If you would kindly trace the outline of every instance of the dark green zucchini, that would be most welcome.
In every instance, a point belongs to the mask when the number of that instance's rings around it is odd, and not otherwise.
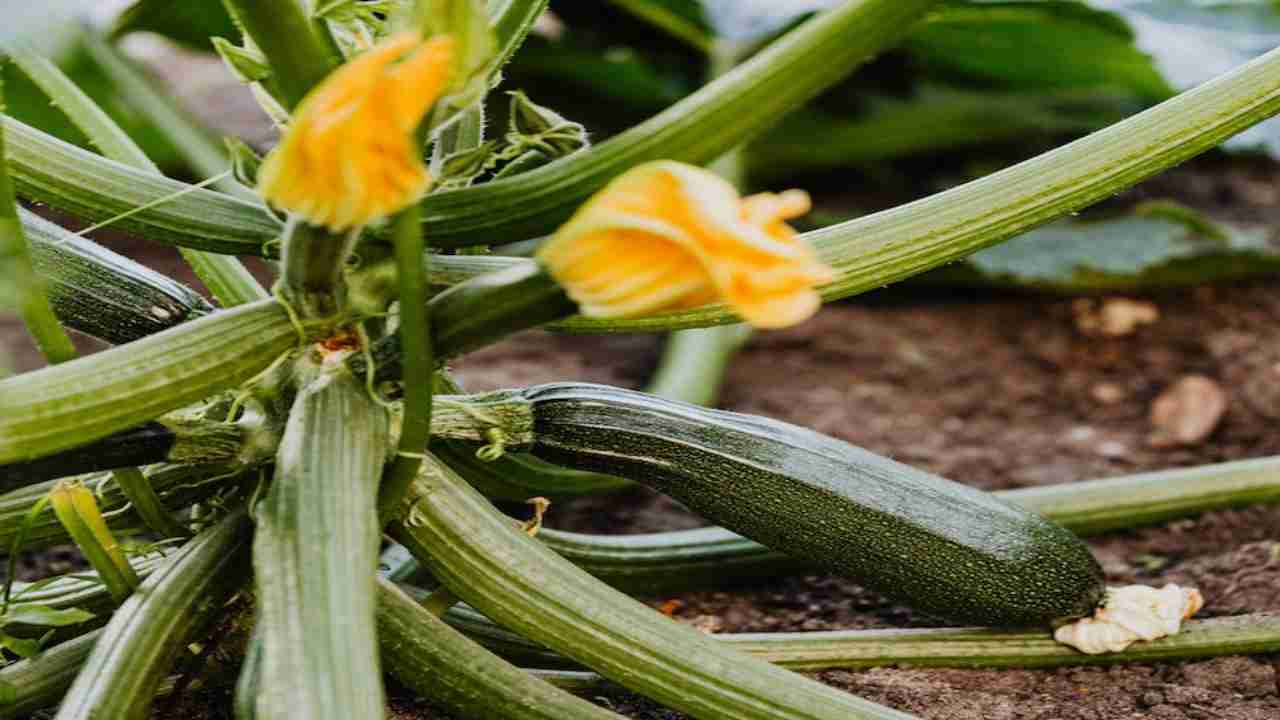
[[[184,285],[25,210],[20,210],[19,215],[29,244],[33,266],[44,282],[52,307],[64,325],[115,344],[122,344],[168,329],[191,319],[214,312],[213,306],[195,291]]]
[[[807,429],[769,419],[708,409],[606,386],[558,383],[473,398],[473,407],[483,408],[487,417],[512,419],[511,448],[528,441],[531,453],[553,463],[632,479],[673,497],[709,519],[770,547],[854,578],[921,611],[959,622],[1001,626],[1037,625],[1082,616],[1092,612],[1104,593],[1102,572],[1086,546],[1066,529],[1036,514],[981,491],[940,478]],[[532,432],[520,429],[531,418]]]

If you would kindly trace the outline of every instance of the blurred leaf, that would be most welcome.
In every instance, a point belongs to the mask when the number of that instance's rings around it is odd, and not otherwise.
[[[1023,288],[1073,293],[1176,286],[1280,273],[1280,247],[1271,242],[1265,230],[1230,226],[1214,222],[1184,207],[1177,214],[1161,210],[1152,215],[1134,215],[1092,222],[1066,221],[1056,222],[975,254],[961,264],[935,271],[927,280],[932,283]],[[1207,226],[1213,228],[1208,237],[1204,232]]]
[[[1095,7],[1111,11],[1124,18],[1135,32],[1137,48],[1153,57],[1157,68],[1175,89],[1184,90],[1215,77],[1280,45],[1280,3],[1262,0],[1090,0]],[[1280,122],[1271,120],[1250,128],[1227,143],[1228,147],[1243,148],[1261,146],[1274,155],[1280,155]]]
[[[117,36],[137,31],[145,31],[157,33],[185,46],[204,51],[212,51],[210,38],[214,36],[229,37],[238,37],[239,33],[226,10],[221,0],[183,0],[176,2],[169,0],[138,0],[119,15],[111,29],[111,34]]]
[[[33,639],[17,638],[4,633],[0,632],[0,646],[9,651],[20,658],[25,658],[30,657],[38,653],[40,649],[40,641]]]
[[[2,619],[5,624],[18,624],[41,627],[63,627],[83,623],[93,618],[95,614],[76,608],[56,609],[36,604],[16,604],[11,606]]]
[[[516,86],[523,86],[523,80],[553,80],[562,87],[569,84],[572,88],[569,94],[581,96],[585,90],[591,97],[590,104],[599,106],[600,101],[620,103],[629,108],[650,111],[661,109],[693,90],[683,79],[668,72],[646,54],[625,46],[614,46],[603,49],[579,42],[576,33],[570,32],[561,40],[551,41],[535,37],[528,39],[507,71]],[[552,102],[553,107],[562,110],[560,102]],[[539,95],[545,94],[540,85]]]
[[[801,172],[860,166],[912,155],[947,152],[969,147],[1024,141],[1028,138],[1087,132],[1118,121],[1136,109],[1133,103],[1113,95],[1077,92],[1035,93],[986,92],[927,86],[908,99],[883,96],[868,98],[866,111],[858,114],[835,114],[818,110],[801,110],[785,118],[780,125],[753,144],[747,156],[752,179],[764,183]]]
[[[1125,22],[1112,14],[1088,8],[1079,2],[1046,1],[1042,2],[977,2],[949,7],[915,28],[904,45],[933,72],[988,82],[1004,88],[1034,90],[1107,87],[1127,90],[1150,100],[1160,100],[1173,93],[1148,56],[1134,46],[1134,36]]]
[[[18,691],[16,686],[9,682],[4,681],[0,681],[0,706],[16,703],[18,698]]]
[[[41,2],[8,3],[3,9],[3,21],[0,25],[0,46],[16,41],[37,43],[48,54],[56,54],[62,51],[81,30],[81,26],[91,20],[95,12],[100,13],[101,0],[45,0]]]
[[[182,160],[152,122],[122,96],[118,88],[88,54],[80,40],[83,28],[73,27],[76,34],[68,37],[72,44],[60,55],[45,54],[57,63],[60,69],[122,128],[157,165],[164,169],[181,166]],[[59,108],[53,106],[43,92],[12,63],[4,63],[3,74],[9,114],[18,120],[80,147],[96,152],[83,133],[74,127]]]

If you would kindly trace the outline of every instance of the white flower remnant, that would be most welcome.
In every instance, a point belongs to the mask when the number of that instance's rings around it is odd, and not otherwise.
[[[1196,613],[1203,605],[1203,598],[1197,589],[1168,584],[1159,589],[1138,585],[1108,588],[1105,601],[1092,618],[1085,618],[1057,629],[1054,636],[1057,641],[1069,645],[1086,654],[1099,654],[1109,652],[1120,652],[1139,640],[1149,641],[1175,634],[1181,629],[1182,622]]]

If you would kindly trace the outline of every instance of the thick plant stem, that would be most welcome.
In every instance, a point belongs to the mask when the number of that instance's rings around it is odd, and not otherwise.
[[[341,63],[341,57],[322,21],[308,17],[308,7],[311,3],[300,0],[224,0],[225,5],[247,34],[268,59],[274,84],[281,94],[280,101],[290,110],[296,107],[303,97],[332,70]]]
[[[985,628],[887,629],[762,633],[726,633],[713,636],[730,647],[791,670],[862,669],[887,666],[1001,668],[1052,667],[1180,660],[1226,655],[1271,652],[1280,647],[1280,615],[1264,612],[1240,616],[1188,621],[1177,635],[1134,645],[1123,652],[1086,655],[1054,640],[1048,630],[1001,630]],[[444,615],[444,621],[511,662],[534,667],[581,668],[562,656],[498,626],[477,613],[464,608],[454,608]]]
[[[277,456],[275,480],[257,514],[258,528],[253,549],[263,653],[256,716],[262,720],[304,719],[327,720],[380,717],[384,708],[374,624],[374,582],[380,534],[376,511],[377,484],[388,448],[387,413],[345,369],[310,355],[302,361],[301,376],[306,379],[295,400]]]
[[[691,329],[673,332],[667,339],[658,368],[646,389],[649,393],[663,398],[707,406],[713,405],[718,397],[729,362],[750,336],[751,328],[741,323],[716,327]]]
[[[0,307],[13,303],[32,337],[50,363],[59,363],[75,357],[76,351],[69,337],[59,323],[32,265],[30,254],[19,218],[14,190],[9,174],[4,132],[0,128],[0,283],[7,287],[0,286]],[[0,79],[0,112],[4,109],[3,83]],[[4,60],[0,57],[0,69]]]
[[[620,716],[548,684],[509,664],[447,625],[389,582],[380,580],[378,590],[378,632],[383,660],[387,668],[399,681],[419,694],[443,705],[452,712],[468,718],[507,718],[511,720],[620,720]]]
[[[271,299],[208,316],[126,345],[55,366],[0,381],[0,464],[28,460],[88,442],[132,426],[251,379],[299,341],[299,328],[292,324],[285,310]]]
[[[202,532],[169,558],[165,565],[154,572],[134,595],[113,615],[59,709],[56,720],[99,718],[138,720],[149,717],[152,698],[174,659],[199,630],[223,608],[224,602],[243,586],[249,571],[248,519],[241,509]]]
[[[157,176],[161,175],[160,170],[119,126],[50,61],[32,50],[20,47],[12,49],[11,58],[63,112],[108,158]],[[226,308],[266,297],[265,292],[252,276],[236,258],[180,247],[181,254],[214,297]],[[121,67],[126,67],[122,59],[116,58]],[[117,81],[121,80],[118,72],[112,75]],[[179,153],[184,151],[179,143]]]
[[[302,318],[309,320],[329,320],[339,316],[345,311],[346,291],[343,275],[345,263],[352,250],[357,232],[333,233],[324,228],[308,224],[298,217],[291,217],[282,237],[282,271],[279,288],[285,299]]]
[[[748,720],[887,718],[905,719],[910,716],[859,699],[730,650],[705,635],[678,624],[597,581],[550,552],[511,523],[448,468],[429,458],[401,522],[392,525],[392,534],[462,598],[497,621],[602,673],[612,680],[698,718],[714,720],[730,717]]]

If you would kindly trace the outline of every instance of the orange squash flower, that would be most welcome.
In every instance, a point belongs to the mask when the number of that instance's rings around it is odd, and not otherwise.
[[[417,32],[403,32],[386,39],[337,69],[305,97],[296,110],[282,141],[266,158],[259,172],[259,193],[272,205],[336,232],[352,229],[389,215],[418,200],[432,182],[413,136],[416,126],[449,84],[454,41],[448,36],[436,36],[424,43]]]
[[[611,182],[587,203],[539,249],[537,258],[579,306],[584,316],[625,318],[722,301],[754,327],[775,328],[797,324],[814,314],[822,301],[814,287],[833,279],[833,273],[784,221],[804,214],[811,208],[807,193],[797,190],[740,197],[732,185],[707,170],[676,162],[660,161],[636,167]]]

